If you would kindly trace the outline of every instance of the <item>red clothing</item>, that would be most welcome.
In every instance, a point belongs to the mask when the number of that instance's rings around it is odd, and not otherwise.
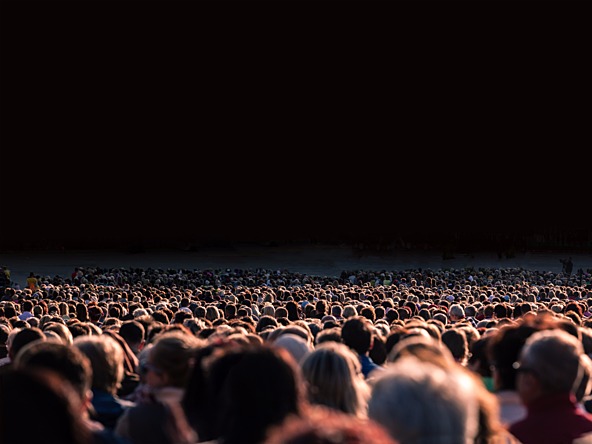
[[[527,406],[527,417],[510,425],[509,431],[524,444],[571,444],[574,440],[592,432],[592,415],[578,409],[574,395],[558,394],[545,397]]]

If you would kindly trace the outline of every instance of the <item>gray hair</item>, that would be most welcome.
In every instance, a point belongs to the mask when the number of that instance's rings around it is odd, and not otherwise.
[[[552,393],[563,392],[561,393],[575,392],[580,384],[583,377],[582,372],[589,367],[589,362],[581,362],[590,359],[584,352],[583,345],[579,339],[562,329],[552,329],[535,332],[528,338],[521,351],[519,362],[521,368],[528,368],[535,373],[543,389],[548,392]]]
[[[388,430],[391,436],[400,442],[408,444],[449,444],[472,443],[478,431],[479,402],[474,379],[462,369],[452,366],[446,369],[435,364],[410,356],[405,356],[386,366],[384,371],[379,374],[372,383],[372,390],[368,406],[368,415]]]

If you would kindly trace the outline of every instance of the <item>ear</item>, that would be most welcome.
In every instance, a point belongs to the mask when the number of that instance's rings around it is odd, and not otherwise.
[[[82,410],[84,414],[88,413],[92,406],[92,402],[93,394],[91,390],[87,390],[84,395],[81,401],[82,401],[81,404]]]

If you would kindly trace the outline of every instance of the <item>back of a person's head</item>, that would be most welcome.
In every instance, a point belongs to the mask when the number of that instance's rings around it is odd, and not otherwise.
[[[335,409],[360,417],[366,416],[366,405],[369,387],[366,382],[360,375],[361,365],[356,353],[344,344],[333,341],[327,341],[318,346],[300,362],[302,373],[306,383],[309,401],[313,404],[326,406]]]
[[[328,341],[332,341],[342,343],[341,332],[341,327],[332,327],[330,328],[324,328],[319,330],[316,335],[314,341],[316,346],[317,346],[324,342]]]
[[[123,339],[131,346],[136,346],[142,343],[145,339],[145,329],[144,325],[140,322],[134,319],[129,320],[125,321],[120,325],[118,332]]]
[[[446,369],[428,362],[422,361],[414,357],[405,357],[390,365],[374,379],[368,409],[369,417],[379,423],[388,430],[391,436],[402,443],[457,444],[472,442],[478,431],[479,404],[474,386],[475,381],[467,372],[451,367]]]
[[[48,322],[43,328],[44,333],[53,332],[57,335],[62,342],[67,345],[71,345],[73,342],[73,336],[69,328],[65,324],[57,322]]]
[[[577,338],[561,329],[552,329],[534,332],[526,341],[521,351],[519,361],[520,367],[532,370],[537,376],[543,390],[549,393],[565,393],[574,392],[579,384],[578,375],[581,370],[581,359],[590,359],[583,352],[583,345]]]
[[[357,316],[358,315],[358,311],[356,307],[355,306],[351,304],[346,304],[343,309],[342,316],[345,318],[349,318],[353,316]]]
[[[330,314],[337,317],[341,317],[343,313],[343,306],[340,304],[333,304],[332,306],[331,304]]]
[[[203,340],[195,336],[191,333],[178,330],[172,330],[160,333],[154,340],[153,345],[148,352],[148,358],[150,364],[166,374],[168,378],[169,385],[176,387],[184,387],[190,369],[191,359],[196,349],[204,344]]]
[[[11,358],[11,360],[15,360],[19,353],[22,348],[23,348],[28,344],[34,341],[46,341],[46,336],[40,328],[36,327],[26,327],[24,328],[14,329],[9,341],[8,353]]]
[[[220,318],[221,317],[220,310],[214,305],[209,305],[206,307],[206,311],[205,318],[211,321],[213,321]]]
[[[453,316],[459,318],[464,318],[465,316],[465,312],[463,307],[459,304],[452,304],[450,307],[448,312],[451,317]]]
[[[301,416],[292,416],[280,425],[272,428],[268,436],[262,444],[400,444],[388,434],[385,428],[374,421],[361,419],[334,409],[320,408],[313,408],[308,414]]]
[[[365,316],[357,315],[346,319],[341,328],[341,334],[343,343],[344,343],[361,355],[366,354],[370,349],[372,345],[372,327],[370,322]]]
[[[274,312],[274,316],[279,319],[280,318],[288,318],[288,309],[283,306],[279,306],[281,307],[277,307]]]
[[[57,374],[52,372],[12,367],[0,377],[0,442],[8,444],[42,443],[51,444],[91,444],[90,430],[80,416],[81,406],[81,400],[68,383]]]
[[[123,350],[113,337],[107,334],[77,337],[73,344],[77,348],[88,358],[92,368],[92,389],[98,389],[113,394],[119,389],[124,376],[124,354]]]
[[[274,347],[281,348],[287,351],[297,363],[301,362],[313,349],[313,344],[301,336],[291,332],[283,333],[275,338],[271,343]]]
[[[33,301],[31,300],[24,300],[21,305],[22,311],[25,312],[25,311],[32,312],[33,309],[35,305]]]
[[[456,363],[455,359],[449,349],[439,341],[428,335],[414,335],[403,337],[393,344],[388,353],[386,359],[387,363],[393,363],[405,357],[411,356],[423,361],[438,365],[445,368]]]
[[[246,345],[229,348],[212,360],[209,366],[208,387],[216,418],[216,435],[228,444],[256,444],[263,440],[268,427],[279,424],[291,414],[300,414],[304,396],[302,383],[296,362],[285,350],[275,348],[267,344],[260,345]]]
[[[489,339],[487,344],[486,353],[489,361],[496,375],[495,381],[497,385],[497,389],[511,390],[515,390],[516,386],[516,370],[514,363],[518,361],[519,355],[522,348],[528,337],[538,330],[535,327],[526,323],[512,325],[505,325],[493,333]]]
[[[55,341],[35,341],[22,349],[15,361],[15,367],[25,369],[49,370],[55,372],[71,384],[81,399],[85,399],[88,391],[91,389],[92,373],[92,369],[89,360],[77,348]]]
[[[451,328],[444,331],[441,336],[441,341],[451,352],[456,361],[464,365],[468,359],[469,351],[469,346],[466,335],[462,332],[460,328]]]
[[[359,311],[359,315],[366,317],[368,319],[373,322],[376,320],[376,316],[374,308],[370,305],[364,305]]]
[[[268,315],[262,315],[257,322],[256,327],[256,332],[259,333],[266,329],[268,327],[270,327],[277,328],[279,325],[278,321],[272,316]]]

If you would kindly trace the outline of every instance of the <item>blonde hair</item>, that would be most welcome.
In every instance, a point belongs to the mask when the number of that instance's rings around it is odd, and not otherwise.
[[[186,333],[181,331],[165,331],[158,335],[149,351],[148,359],[150,363],[166,374],[168,379],[167,385],[171,386],[184,388],[191,366],[193,357],[196,350],[206,342],[190,333]]]
[[[124,352],[122,347],[115,339],[105,333],[104,335],[84,335],[75,337],[73,343],[89,360],[92,368],[92,387],[100,389],[112,394],[117,392],[124,377]]]
[[[367,401],[370,393],[370,389],[361,372],[361,364],[355,353],[344,344],[333,341],[328,341],[320,344],[301,361],[301,368],[303,376],[307,383],[308,396],[310,403],[322,405],[362,418],[367,416]]]

